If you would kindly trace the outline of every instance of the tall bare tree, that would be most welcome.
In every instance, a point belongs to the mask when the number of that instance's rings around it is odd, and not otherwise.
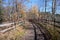
[[[56,6],[56,0],[52,0],[52,19],[55,23],[55,18]]]
[[[2,19],[3,15],[2,17],[3,13],[2,10],[3,12],[2,7],[2,0],[0,0],[0,23],[2,23],[3,17]]]
[[[45,0],[45,13],[46,13],[47,1],[48,0]]]
[[[54,15],[56,11],[56,0],[52,0],[52,14]]]
[[[54,35],[55,35],[55,29],[56,31],[55,26],[55,18],[56,6],[56,0],[52,0],[52,19],[54,22],[54,29],[53,27],[54,31]],[[56,40],[58,39],[54,36],[54,40]]]

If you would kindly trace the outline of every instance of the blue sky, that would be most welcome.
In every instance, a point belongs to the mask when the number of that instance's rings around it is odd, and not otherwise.
[[[44,10],[44,7],[45,5],[44,5],[44,0],[30,0],[29,4],[28,2],[25,3],[29,9],[32,5],[36,5],[41,8],[39,8],[40,9],[40,11],[43,11],[44,12],[45,10]],[[52,1],[48,2],[47,6],[48,5],[47,10],[46,10],[47,12],[51,12],[51,8],[50,7],[53,7],[51,6],[52,5]],[[49,5],[48,4],[49,4]]]
[[[44,11],[43,12],[45,11],[44,8],[44,0],[31,0],[28,2],[23,3],[26,5],[28,9],[31,8],[32,5],[37,5],[39,7],[40,11]],[[47,2],[47,11],[46,9],[47,12],[51,12],[52,11],[51,6],[52,8],[52,0],[51,0]],[[60,13],[60,6],[58,7],[57,8],[56,13]],[[5,6],[8,6],[8,0],[6,0],[4,1],[6,2]],[[11,3],[12,1],[13,0],[9,0]],[[12,3],[11,4],[12,6]],[[58,11],[58,9],[59,9],[59,10]]]

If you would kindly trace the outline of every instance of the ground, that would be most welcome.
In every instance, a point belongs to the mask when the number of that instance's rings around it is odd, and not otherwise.
[[[22,27],[23,26],[18,26],[20,27],[16,27],[16,29],[14,29],[2,34],[0,34],[1,36],[0,35],[0,40],[14,40],[17,39],[15,40],[22,39],[23,35],[24,35],[25,31]]]
[[[33,31],[29,28],[33,26],[31,25],[30,24],[30,23],[26,21],[24,25],[18,26],[17,24],[16,29],[14,29],[2,34],[0,34],[1,36],[0,35],[0,40],[34,40],[34,31]]]

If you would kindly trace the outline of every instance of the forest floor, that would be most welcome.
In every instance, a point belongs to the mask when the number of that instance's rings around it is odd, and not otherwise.
[[[0,40],[34,40],[34,33],[33,28],[31,31],[32,25],[30,25],[30,23],[26,21],[24,25],[18,26],[17,24],[16,28],[5,33],[0,33]]]
[[[0,40],[16,40],[20,39],[18,40],[22,39],[23,35],[24,37],[25,31],[22,27],[22,26],[17,27],[19,26],[16,27],[16,28],[5,33],[1,33],[0,36]]]

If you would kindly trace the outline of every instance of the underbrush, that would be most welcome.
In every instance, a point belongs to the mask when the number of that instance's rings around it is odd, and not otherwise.
[[[25,35],[25,32],[23,28],[21,27],[23,26],[18,26],[20,27],[17,27],[14,29],[10,31],[3,34],[0,34],[0,40],[22,40],[24,35]]]
[[[51,25],[45,23],[41,23],[40,24],[44,26],[42,27],[44,27],[49,31],[52,36],[51,40],[60,40],[60,34],[57,30],[57,28]],[[60,31],[60,30],[59,29],[59,31]]]

